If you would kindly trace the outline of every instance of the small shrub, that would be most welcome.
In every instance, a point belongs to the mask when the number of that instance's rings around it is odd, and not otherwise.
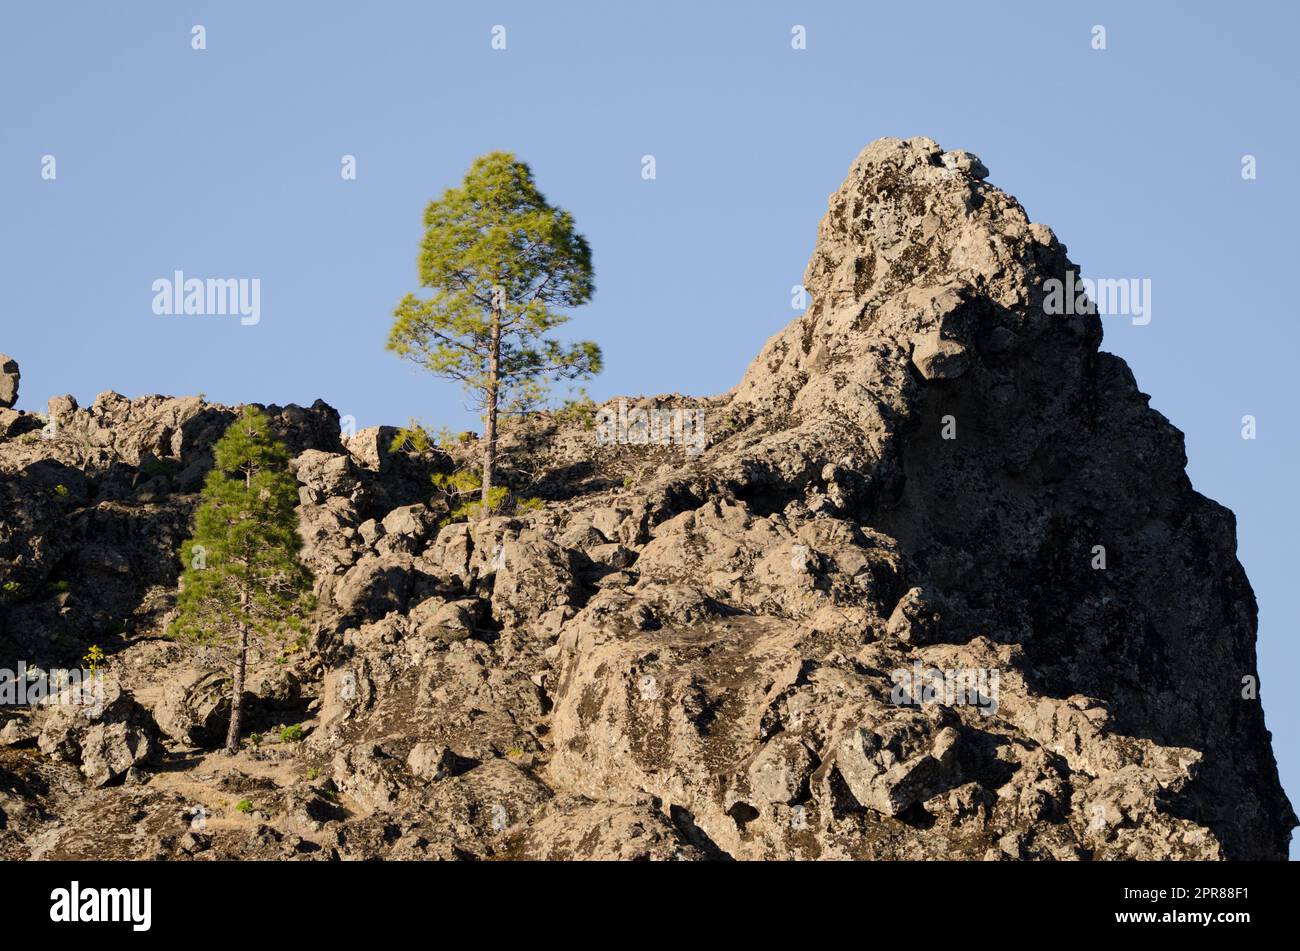
[[[235,807],[236,811],[246,815],[250,814],[255,808],[249,799],[242,799]]]
[[[306,648],[308,644],[308,635],[305,633],[300,634],[283,648],[281,656],[281,662],[289,656],[303,652]]]
[[[315,767],[309,767],[306,772],[306,779],[309,781],[314,781],[319,777],[320,773],[319,769]]]
[[[446,453],[458,463],[451,473],[438,473],[432,476],[433,488],[447,506],[449,514],[440,521],[439,528],[454,523],[472,520],[483,514],[505,514],[530,512],[545,508],[545,503],[541,499],[514,495],[505,485],[493,486],[485,503],[482,497],[482,476],[477,453],[470,452],[470,461],[466,461],[463,449],[476,441],[475,433],[470,432],[452,433],[446,426],[436,431],[412,418],[406,427],[399,429],[390,443],[390,451],[421,455],[437,449]],[[507,426],[507,418],[502,418],[502,432]],[[570,401],[580,408],[582,401]]]
[[[300,723],[282,728],[279,734],[280,741],[283,743],[291,743],[300,742],[304,736],[304,730]]]
[[[106,669],[106,657],[102,649],[97,645],[92,645],[82,659],[83,664],[95,675]]]

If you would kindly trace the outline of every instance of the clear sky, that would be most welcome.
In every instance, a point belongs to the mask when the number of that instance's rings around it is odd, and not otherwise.
[[[1241,557],[1259,598],[1261,689],[1286,788],[1300,800],[1300,699],[1288,684],[1298,660],[1295,534],[1300,447],[1294,391],[1300,339],[1291,287],[1300,257],[1296,41],[1300,5],[1276,3],[677,2],[132,2],[7,3],[0,12],[0,348],[22,364],[21,409],[42,410],[48,397],[69,392],[86,404],[99,392],[198,394],[223,403],[327,401],[363,426],[418,417],[433,425],[476,427],[453,386],[427,378],[383,349],[392,307],[415,283],[423,205],[461,177],[475,155],[501,148],[529,161],[546,196],[571,211],[593,246],[598,292],[568,328],[603,345],[607,369],[588,388],[594,397],[675,392],[703,395],[730,389],[767,337],[793,318],[790,287],[800,282],[822,212],[858,150],[878,136],[928,135],[947,148],[974,151],[1035,220],[1050,224],[1087,276],[1151,279],[1153,320],[1144,327],[1108,318],[1104,347],[1126,358],[1153,404],[1185,432],[1195,487],[1237,512]],[[188,276],[261,278],[261,322],[154,315],[152,282],[182,269]],[[1257,417],[1257,439],[1241,439],[1243,415]],[[1242,180],[1242,156],[1256,156],[1257,179]],[[206,27],[206,50],[191,49],[193,25]],[[356,156],[356,180],[341,177],[342,156]],[[791,49],[793,26],[806,27],[807,49]],[[657,178],[641,178],[645,154],[655,155]],[[1093,26],[1106,27],[1106,50],[1093,50]],[[41,178],[44,155],[55,156],[56,179]],[[493,26],[505,26],[506,49],[492,49]]]

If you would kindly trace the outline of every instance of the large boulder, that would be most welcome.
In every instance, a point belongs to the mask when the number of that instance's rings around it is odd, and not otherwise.
[[[37,745],[42,752],[78,766],[88,782],[95,786],[106,786],[122,780],[131,768],[155,762],[162,754],[157,725],[149,712],[115,681],[108,680],[95,689],[85,686],[67,689],[46,700],[35,712],[32,726],[37,735]]]
[[[333,593],[334,602],[342,616],[356,621],[375,620],[392,611],[405,610],[412,587],[415,570],[410,556],[394,555],[379,556],[365,555],[343,575]]]
[[[224,672],[210,671],[197,673],[168,683],[154,710],[154,716],[160,729],[175,742],[191,746],[204,747],[217,746],[224,740],[230,717],[230,678]]]
[[[304,502],[318,504],[331,497],[352,497],[359,483],[354,474],[350,457],[346,454],[325,452],[317,449],[308,449],[295,458],[290,465],[303,489]]]

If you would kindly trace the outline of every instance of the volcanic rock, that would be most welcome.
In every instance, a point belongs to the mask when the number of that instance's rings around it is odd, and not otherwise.
[[[20,377],[19,367],[16,361],[7,355],[0,353],[0,409],[9,409],[16,403],[18,396]]]
[[[1044,285],[1077,270],[1050,229],[1032,221],[975,156],[918,138],[872,142],[831,197],[804,280],[812,306],[768,341],[734,390],[690,405],[706,423],[704,447],[602,440],[577,413],[533,413],[500,441],[503,485],[541,500],[514,513],[458,523],[430,477],[474,462],[474,436],[445,451],[393,447],[397,430],[378,426],[345,439],[329,406],[270,408],[300,484],[300,530],[318,604],[306,639],[259,650],[249,669],[258,742],[230,762],[191,748],[219,735],[228,648],[160,642],[210,447],[237,410],[188,399],[102,395],[86,410],[70,398],[51,400],[48,433],[0,436],[0,645],[5,656],[47,666],[99,642],[131,701],[100,736],[20,716],[1,727],[0,769],[19,773],[0,833],[0,857],[81,856],[80,830],[174,827],[177,786],[157,757],[183,757],[185,794],[239,792],[257,803],[256,831],[224,823],[165,857],[262,858],[1283,859],[1296,818],[1280,785],[1256,689],[1256,602],[1237,558],[1233,514],[1191,488],[1181,433],[1150,406],[1123,360],[1100,350],[1102,319],[1047,314]],[[49,762],[7,755],[36,736]],[[82,772],[48,779],[62,755]]]

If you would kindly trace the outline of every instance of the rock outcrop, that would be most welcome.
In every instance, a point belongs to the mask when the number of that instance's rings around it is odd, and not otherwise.
[[[12,358],[0,352],[0,409],[8,409],[15,405],[18,397],[20,377],[20,372],[17,362]]]
[[[0,649],[33,665],[73,664],[91,642],[109,651],[110,713],[93,722],[22,712],[0,728],[0,857],[84,857],[78,829],[132,826],[123,857],[318,858],[1283,859],[1295,817],[1280,785],[1256,691],[1255,598],[1236,558],[1233,515],[1191,489],[1180,433],[1148,404],[1122,360],[1100,351],[1101,319],[1047,314],[1044,285],[1074,269],[1058,239],[993,184],[979,159],[923,139],[882,139],[865,149],[830,202],[805,279],[812,307],[769,341],[735,389],[711,400],[646,400],[648,411],[687,406],[705,421],[702,443],[602,438],[581,414],[538,414],[506,437],[507,477],[545,501],[519,514],[451,524],[429,481],[454,463],[444,452],[394,451],[388,427],[343,438],[328,406],[268,408],[294,457],[304,548],[319,606],[311,638],[257,656],[248,682],[251,741],[236,758],[217,753],[224,727],[225,649],[158,639],[174,598],[177,556],[215,440],[235,411],[197,399],[99,397],[89,411],[58,397],[34,429],[0,441]]]
[[[0,439],[20,435],[34,427],[35,421],[28,414],[12,409],[18,398],[20,375],[18,364],[10,357],[0,352]]]

